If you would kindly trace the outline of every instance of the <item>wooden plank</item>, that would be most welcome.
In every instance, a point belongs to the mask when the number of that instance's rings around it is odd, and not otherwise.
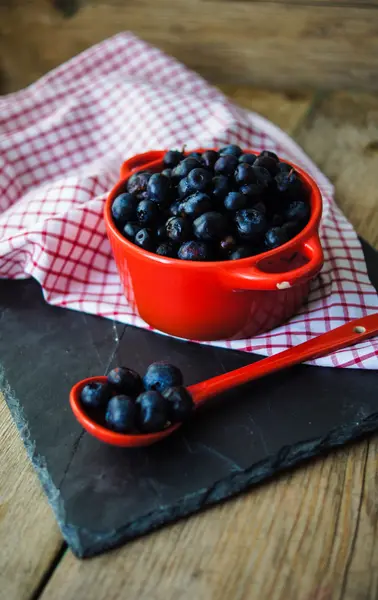
[[[40,600],[66,600],[70,598],[92,597],[103,600],[127,595],[127,599],[182,600],[191,599],[244,600],[255,598],[274,600],[375,600],[378,596],[377,476],[378,468],[378,438],[376,437],[315,463],[221,506],[140,540],[110,554],[85,562],[77,561],[71,553],[67,553],[44,590]],[[359,126],[363,140],[367,138],[362,119],[358,120],[355,115],[365,113],[371,138],[366,139],[370,149],[374,153],[375,128],[378,124],[378,113],[374,98],[349,94],[335,94],[320,102],[308,114],[296,136],[331,175],[336,184],[340,205],[352,207],[352,200],[343,184],[345,139],[352,132],[352,140],[359,139]],[[359,222],[362,235],[378,229],[378,213],[374,196],[361,192],[363,216]],[[354,146],[353,163],[357,168],[365,162],[365,145]],[[250,99],[245,89],[244,102],[255,108],[253,90]],[[237,96],[241,92],[228,88],[230,95]]]
[[[23,445],[3,397],[0,392],[0,538],[2,542],[0,548],[1,598],[9,600],[23,600],[31,597],[33,590],[36,589],[62,546],[62,539],[52,512],[48,505],[34,470],[28,459]]]
[[[374,246],[378,248],[378,189],[377,182],[378,160],[378,98],[372,95],[340,92],[320,99],[314,111],[308,117],[297,136],[299,142],[318,165],[330,177],[336,188],[336,198],[345,213],[355,226],[360,234]]]
[[[378,87],[378,12],[376,7],[357,8],[345,6],[288,4],[265,2],[225,2],[217,0],[142,0],[113,0],[103,3],[74,4],[78,11],[68,19],[50,3],[43,0],[27,3],[22,0],[13,0],[11,7],[0,9],[0,52],[7,90],[22,87],[78,52],[97,42],[122,30],[131,30],[144,39],[171,54],[213,82],[234,83],[246,83],[273,88],[296,89],[300,87],[342,88],[350,87],[375,91]]]

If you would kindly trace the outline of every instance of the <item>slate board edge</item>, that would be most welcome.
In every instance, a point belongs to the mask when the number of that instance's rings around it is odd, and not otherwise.
[[[186,516],[204,509],[242,492],[255,485],[314,457],[378,431],[378,412],[352,426],[335,428],[323,437],[305,441],[281,448],[279,452],[245,470],[236,472],[229,476],[219,480],[210,487],[185,497],[174,505],[151,512],[117,530],[106,533],[98,533],[82,528],[72,527],[67,523],[64,506],[58,489],[53,482],[45,465],[44,460],[36,451],[34,443],[30,440],[28,427],[23,416],[23,409],[7,383],[3,370],[0,370],[0,386],[33,466],[36,471],[49,503],[54,513],[63,537],[77,558],[89,558],[120,546],[127,542]]]

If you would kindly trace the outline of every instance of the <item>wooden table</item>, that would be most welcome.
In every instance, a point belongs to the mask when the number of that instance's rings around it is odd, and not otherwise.
[[[4,402],[0,397],[0,597],[6,600],[117,600],[254,600],[376,600],[378,596],[378,436],[342,450],[217,507],[131,543],[121,549],[91,560],[79,561],[67,549]],[[262,113],[291,134],[332,180],[336,187],[337,201],[362,235],[378,248],[378,97],[354,93],[275,93],[243,87],[223,86],[222,89],[242,105]]]

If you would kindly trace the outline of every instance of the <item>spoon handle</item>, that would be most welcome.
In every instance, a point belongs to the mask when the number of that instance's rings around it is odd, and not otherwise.
[[[323,356],[374,336],[378,334],[378,312],[360,319],[353,320],[346,324],[275,355],[265,358],[246,366],[212,378],[188,387],[196,405],[201,404],[212,397],[225,392],[235,387],[288,367]]]

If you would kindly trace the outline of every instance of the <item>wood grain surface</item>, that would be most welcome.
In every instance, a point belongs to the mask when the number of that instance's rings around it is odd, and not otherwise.
[[[131,600],[278,600],[376,600],[378,595],[378,436],[342,450],[217,507],[166,528],[101,557],[79,562],[68,549],[61,558],[57,528],[6,408],[2,405],[0,420],[0,451],[3,459],[0,474],[0,596],[10,600],[87,600],[115,600],[122,597]],[[378,101],[374,96],[345,93],[324,95],[274,93],[250,88],[228,85],[222,89],[245,107],[257,110],[291,133],[332,179],[336,186],[337,199],[363,235],[378,247],[378,201],[374,175],[378,170]]]
[[[5,90],[10,91],[20,88],[87,47],[121,31],[131,30],[145,40],[168,52],[213,82],[234,83],[245,83],[278,89],[282,88],[315,87],[332,89],[349,88],[371,90],[378,90],[378,0],[309,0],[280,2],[244,0],[115,0],[84,2],[77,0],[3,0],[0,4],[0,69]]]

